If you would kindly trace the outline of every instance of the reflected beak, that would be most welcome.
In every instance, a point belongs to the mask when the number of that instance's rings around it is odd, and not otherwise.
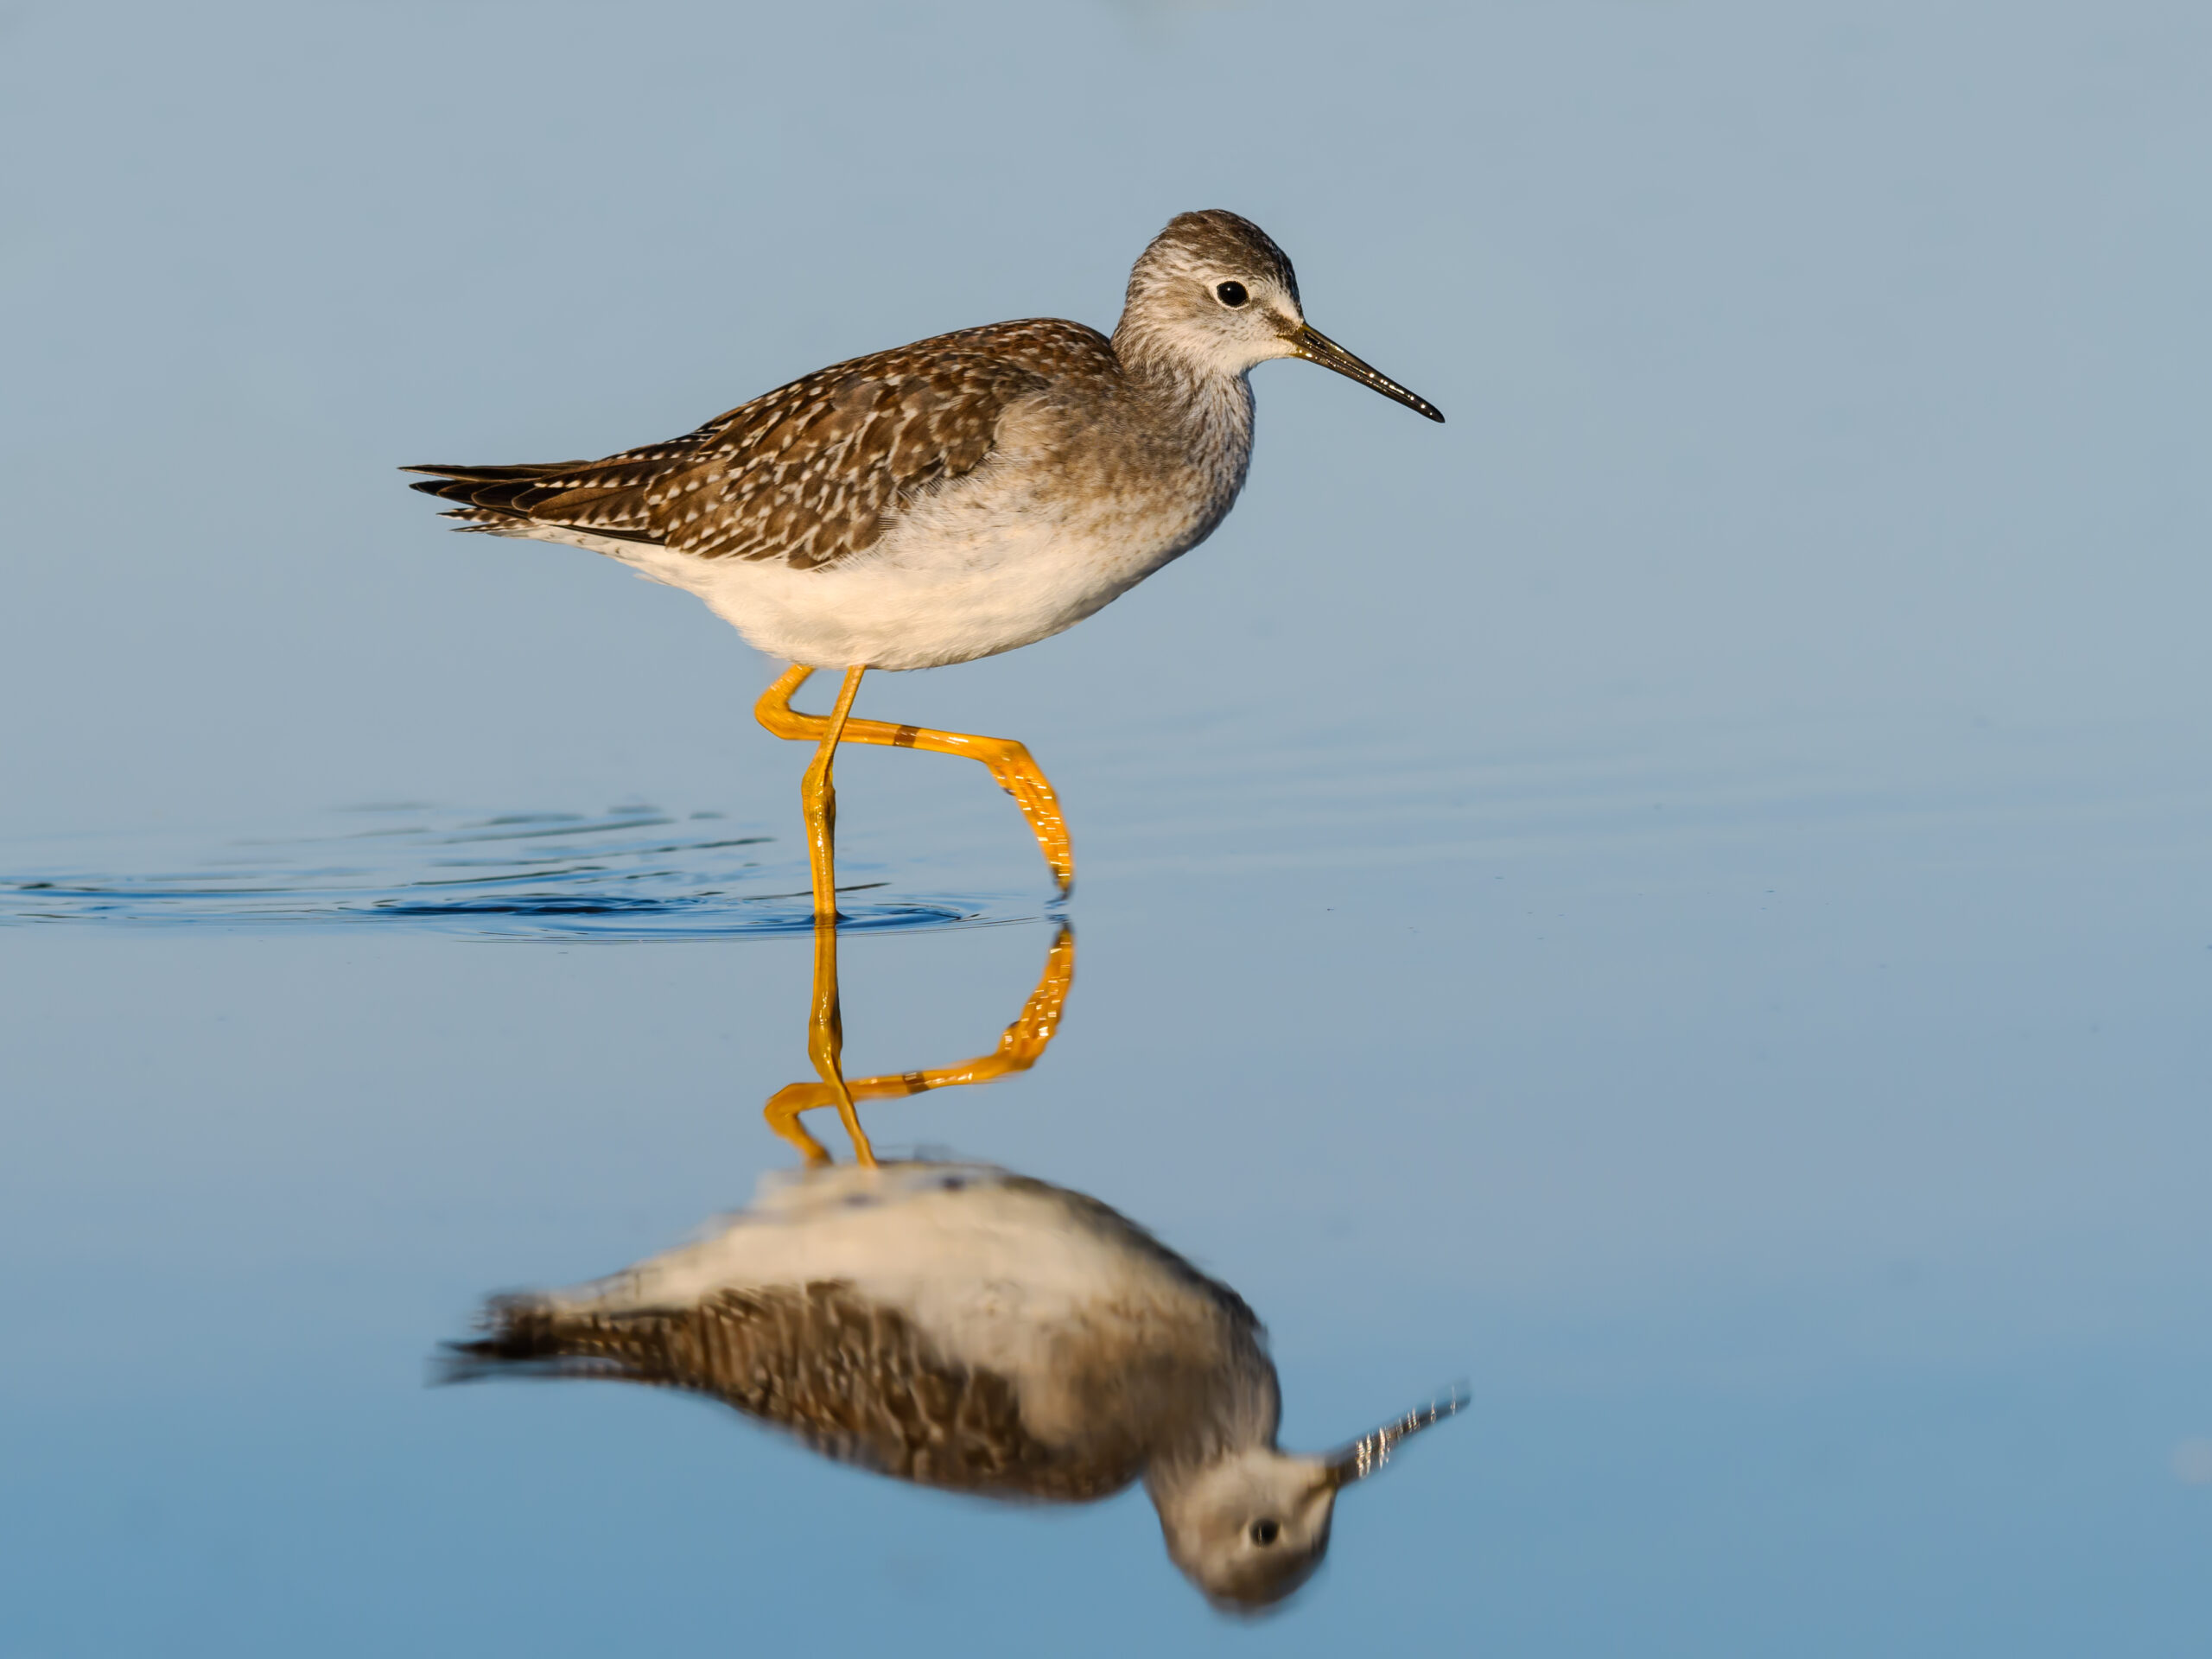
[[[1386,377],[1312,327],[1303,324],[1286,334],[1294,355],[1347,376],[1440,423],[1446,419],[1440,410],[1420,397]]]
[[[1444,1399],[1427,1403],[1373,1431],[1328,1456],[1325,1461],[1325,1482],[1330,1490],[1338,1490],[1368,1477],[1387,1464],[1397,1443],[1459,1412],[1470,1400],[1464,1388],[1455,1386]]]

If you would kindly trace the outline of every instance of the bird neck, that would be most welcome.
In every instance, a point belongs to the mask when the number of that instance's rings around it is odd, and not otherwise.
[[[1253,435],[1254,401],[1247,372],[1226,370],[1179,352],[1125,315],[1112,340],[1125,384],[1146,412],[1145,423],[1211,476],[1224,511],[1241,488],[1249,463]]]
[[[1180,1411],[1155,1426],[1156,1438],[1147,1458],[1145,1479],[1155,1499],[1182,1489],[1230,1460],[1274,1451],[1280,1418],[1280,1388],[1272,1366],[1260,1351],[1240,1344],[1236,1353],[1213,1377],[1202,1396],[1185,1399]]]

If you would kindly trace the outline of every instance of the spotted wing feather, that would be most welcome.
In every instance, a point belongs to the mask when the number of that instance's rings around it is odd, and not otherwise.
[[[658,544],[707,559],[776,560],[802,569],[831,565],[874,545],[906,505],[938,483],[971,473],[993,451],[1001,420],[1010,405],[1071,374],[1118,374],[1109,340],[1080,324],[1046,319],[972,328],[830,366],[726,412],[681,438],[632,449],[598,461],[509,467],[423,466],[405,469],[438,475],[413,487],[462,504],[448,513],[476,528],[518,531],[533,524]]]
[[[720,1291],[696,1306],[656,1310],[574,1312],[520,1298],[493,1303],[486,1338],[448,1347],[446,1380],[464,1381],[501,1373],[621,1380],[708,1395],[797,1437],[818,1453],[924,1485],[1006,1498],[1075,1502],[1103,1497],[1127,1485],[1141,1471],[1141,1455],[1132,1446],[1090,1446],[1079,1454],[1046,1445],[1027,1430],[1015,1389],[1004,1376],[949,1361],[899,1311],[864,1300],[839,1281],[787,1287]]]

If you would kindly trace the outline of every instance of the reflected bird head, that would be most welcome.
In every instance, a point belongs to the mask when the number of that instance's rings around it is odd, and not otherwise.
[[[1323,1459],[1290,1455],[1271,1449],[1253,1449],[1233,1454],[1154,1494],[1168,1554],[1182,1571],[1218,1608],[1255,1613],[1273,1605],[1299,1589],[1319,1566],[1328,1545],[1336,1491]]]
[[[1296,357],[1332,369],[1440,423],[1445,417],[1433,405],[1385,376],[1306,323],[1291,261],[1258,226],[1224,209],[1180,214],[1148,246],[1132,271],[1124,315],[1115,335],[1116,351],[1123,358],[1160,361],[1206,376],[1236,376],[1270,359]]]
[[[1237,1451],[1180,1478],[1155,1478],[1153,1491],[1168,1552],[1179,1568],[1218,1609],[1248,1614],[1262,1612],[1290,1596],[1318,1570],[1328,1547],[1337,1493],[1385,1465],[1398,1443],[1461,1409],[1467,1396],[1457,1389],[1445,1399],[1415,1409],[1323,1457],[1300,1456],[1267,1447]]]

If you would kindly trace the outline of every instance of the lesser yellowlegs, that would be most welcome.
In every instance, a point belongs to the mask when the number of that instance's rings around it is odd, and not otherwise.
[[[862,673],[955,664],[1019,647],[1065,630],[1206,537],[1229,512],[1245,479],[1253,432],[1249,370],[1271,358],[1297,357],[1335,369],[1439,422],[1441,413],[1307,324],[1290,260],[1256,225],[1219,209],[1178,216],[1147,246],[1131,273],[1124,312],[1111,338],[1071,321],[1032,319],[963,330],[824,368],[717,416],[684,436],[597,461],[499,467],[416,466],[467,530],[582,545],[697,595],[760,649],[792,663],[755,709],[771,732],[818,744],[803,787],[817,915],[835,915],[833,752],[842,740],[965,754],[983,761],[1023,809],[1062,892],[1073,881],[1072,852],[1053,789],[1019,742],[849,717]],[[791,696],[818,668],[842,668],[844,680],[828,717],[793,710]]]

